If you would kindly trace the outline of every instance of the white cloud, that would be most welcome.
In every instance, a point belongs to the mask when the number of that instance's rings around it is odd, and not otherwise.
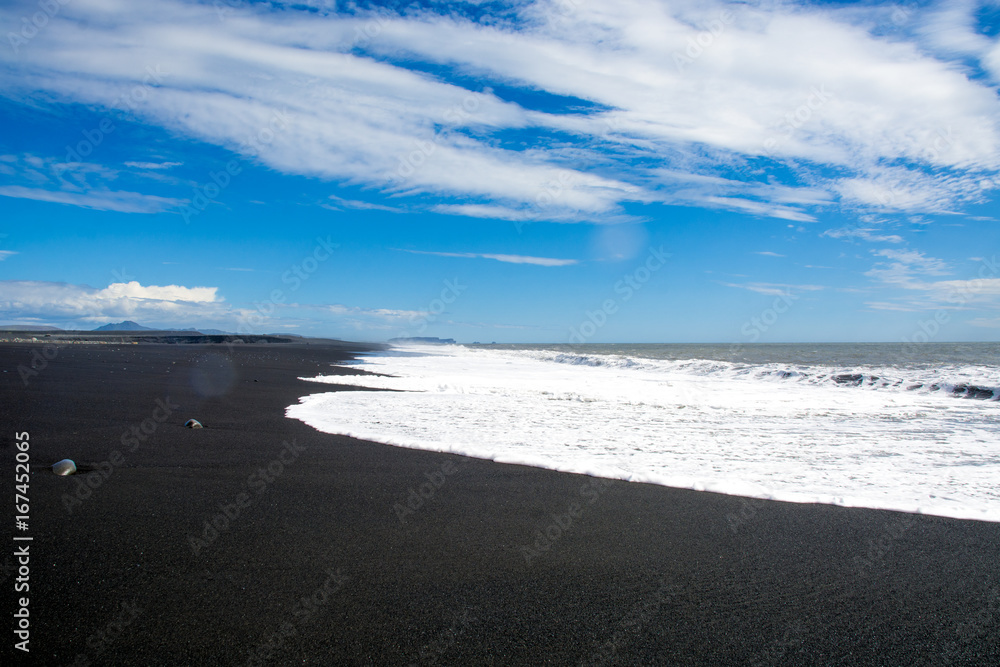
[[[442,204],[432,207],[433,211],[447,214],[486,219],[505,220],[524,225],[541,221],[562,223],[591,222],[602,224],[613,224],[638,222],[642,219],[627,214],[589,211],[556,205],[545,199],[542,205],[529,203],[518,208],[486,204]]]
[[[180,166],[184,163],[178,162],[163,162],[159,163],[147,162],[137,162],[130,161],[123,163],[127,166],[138,169],[149,170],[161,170],[170,169],[177,166]]]
[[[332,201],[334,205],[324,204],[323,207],[338,211],[343,209],[372,210],[377,210],[398,213],[406,213],[405,209],[356,200],[350,200],[339,197],[335,195],[331,195],[327,198]]]
[[[911,294],[894,301],[869,303],[870,307],[888,310],[915,311],[934,309],[949,309],[962,310],[977,306],[1000,306],[1000,281],[995,263],[983,260],[977,272],[979,277],[971,279],[943,280],[927,280],[926,276],[942,276],[952,272],[950,267],[942,260],[927,256],[920,251],[886,249],[872,252],[877,256],[886,257],[890,262],[880,262],[865,274],[886,286],[905,289],[920,294],[916,298]]]
[[[776,3],[754,8],[744,3],[663,3],[652,0],[546,0],[514,6],[519,20],[488,25],[464,19],[453,4],[401,15],[265,9],[259,6],[218,6],[171,1],[73,0],[18,54],[4,48],[0,94],[20,100],[44,96],[111,109],[124,97],[136,102],[128,114],[194,139],[229,148],[281,172],[355,183],[403,196],[426,195],[448,200],[436,210],[475,217],[568,221],[616,221],[629,201],[705,206],[803,222],[816,220],[816,210],[836,205],[906,212],[950,212],[985,195],[980,183],[993,183],[1000,166],[998,101],[990,83],[967,76],[958,58],[975,58],[996,75],[1000,58],[995,42],[969,32],[970,5],[928,13],[915,9],[914,23],[927,29],[881,37],[870,30],[888,11],[886,7],[836,8]],[[535,109],[449,79],[449,69],[479,81],[574,98],[579,109]],[[168,201],[62,194],[63,202],[122,210],[155,209]],[[18,25],[25,6],[0,9],[0,24]],[[442,66],[435,77],[397,64],[416,61]],[[518,146],[520,131],[530,148]]]
[[[177,302],[206,303],[214,303],[222,300],[216,293],[218,288],[212,287],[199,287],[189,288],[177,285],[159,286],[143,286],[136,281],[130,281],[126,283],[113,283],[98,295],[114,298],[144,299]]]
[[[883,242],[886,243],[902,243],[904,239],[901,236],[893,234],[878,234],[876,228],[848,227],[827,230],[820,235],[823,236],[838,239],[842,238],[851,239],[856,238],[875,243]]]
[[[753,283],[740,284],[730,283],[720,283],[726,286],[736,288],[743,289],[770,296],[785,296],[803,291],[818,291],[826,289],[822,286],[807,284],[786,284],[755,282]]]
[[[20,186],[0,186],[0,196],[58,203],[105,211],[112,211],[126,213],[157,213],[182,205],[181,200],[124,191],[95,191],[87,193],[55,192],[38,188],[28,188]]]
[[[551,267],[568,266],[578,264],[580,260],[572,259],[563,259],[504,254],[478,253],[463,253],[407,250],[403,250],[407,253],[459,258],[479,258],[490,259],[506,263],[523,264]]]
[[[916,31],[921,38],[921,43],[942,54],[968,56],[979,58],[989,53],[995,44],[990,38],[978,32],[975,28],[975,12],[981,3],[971,0],[948,0],[948,3],[941,3],[922,16]]]
[[[482,254],[481,257],[507,263],[522,264],[526,264],[552,267],[573,265],[580,262],[574,259],[563,259],[501,254]]]
[[[895,312],[918,312],[927,308],[925,306],[899,303],[891,302],[865,302],[865,305],[874,310],[883,310]]]
[[[947,266],[942,260],[932,257],[928,257],[919,251],[911,250],[881,249],[872,252],[877,256],[885,257],[895,261],[911,265],[916,266],[920,272],[935,275],[939,275],[947,273]]]
[[[0,261],[4,261],[9,257],[18,253],[15,251],[4,250],[0,250]]]
[[[184,200],[129,191],[111,189],[111,184],[118,176],[116,171],[95,163],[69,162],[27,154],[19,156],[8,156],[9,175],[22,183],[0,186],[0,196],[63,204],[98,210],[128,213],[157,213],[182,205]]]
[[[758,251],[753,254],[771,257],[780,258],[785,257],[785,255],[781,254],[771,251]]]
[[[910,250],[902,250],[884,249],[873,251],[874,255],[887,258],[892,261],[878,263],[870,270],[864,274],[888,285],[909,289],[925,290],[929,288],[929,283],[921,280],[916,276],[925,275],[946,275],[949,271],[948,265],[940,259],[929,257],[918,251]]]
[[[240,316],[240,311],[235,310],[218,295],[215,287],[187,287],[175,285],[159,286],[144,286],[134,281],[126,283],[114,283],[103,289],[97,289],[87,286],[37,281],[1,281],[0,286],[0,316],[9,319],[33,319],[56,322],[99,323],[106,321],[128,319],[167,326],[183,324],[232,323]]]
[[[423,311],[399,309],[387,309],[383,308],[371,309],[334,304],[322,308],[336,315],[362,316],[388,320],[397,320],[402,319],[409,320],[426,316],[429,314]]]
[[[983,278],[979,279],[938,281],[926,285],[927,290],[936,292],[947,300],[954,301],[963,301],[970,300],[980,297],[991,297],[1000,296],[1000,278]]]

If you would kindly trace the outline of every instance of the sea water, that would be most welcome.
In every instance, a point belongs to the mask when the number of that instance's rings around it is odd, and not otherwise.
[[[858,345],[579,345],[409,346],[364,356],[355,365],[376,375],[315,377],[317,384],[353,385],[381,391],[320,392],[304,397],[286,413],[320,430],[399,446],[440,451],[606,477],[761,498],[889,509],[1000,522],[1000,344]]]

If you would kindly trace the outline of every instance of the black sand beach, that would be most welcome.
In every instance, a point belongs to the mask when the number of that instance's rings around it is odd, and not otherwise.
[[[300,396],[332,389],[295,378],[337,371],[329,364],[347,356],[352,347],[301,342],[262,345],[63,345],[26,384],[18,372],[43,345],[1,344],[5,519],[13,530],[16,433],[29,432],[32,469],[28,542],[10,542],[1,559],[7,614],[17,611],[15,548],[30,543],[30,654],[12,649],[17,636],[9,634],[4,652],[20,664],[69,665],[410,665],[1000,665],[1000,524],[817,505],[780,503],[620,482],[399,448],[323,434],[283,414]],[[60,478],[41,466],[69,457],[96,471]],[[205,430],[183,428],[189,417],[203,422]]]

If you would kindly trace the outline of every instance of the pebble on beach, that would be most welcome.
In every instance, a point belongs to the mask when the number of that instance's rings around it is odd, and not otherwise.
[[[185,427],[190,428],[196,428],[198,429],[203,428],[203,425],[195,419],[190,419],[185,423]]]
[[[69,459],[64,459],[52,465],[52,471],[56,474],[61,476],[72,475],[77,471],[77,467],[73,460]]]

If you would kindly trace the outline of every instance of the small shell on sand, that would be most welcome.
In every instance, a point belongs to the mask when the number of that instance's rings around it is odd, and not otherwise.
[[[77,467],[73,460],[68,459],[64,459],[52,465],[52,470],[55,474],[63,476],[74,474],[77,470]]]
[[[203,428],[202,424],[196,420],[190,419],[185,423],[185,427],[190,428]]]

